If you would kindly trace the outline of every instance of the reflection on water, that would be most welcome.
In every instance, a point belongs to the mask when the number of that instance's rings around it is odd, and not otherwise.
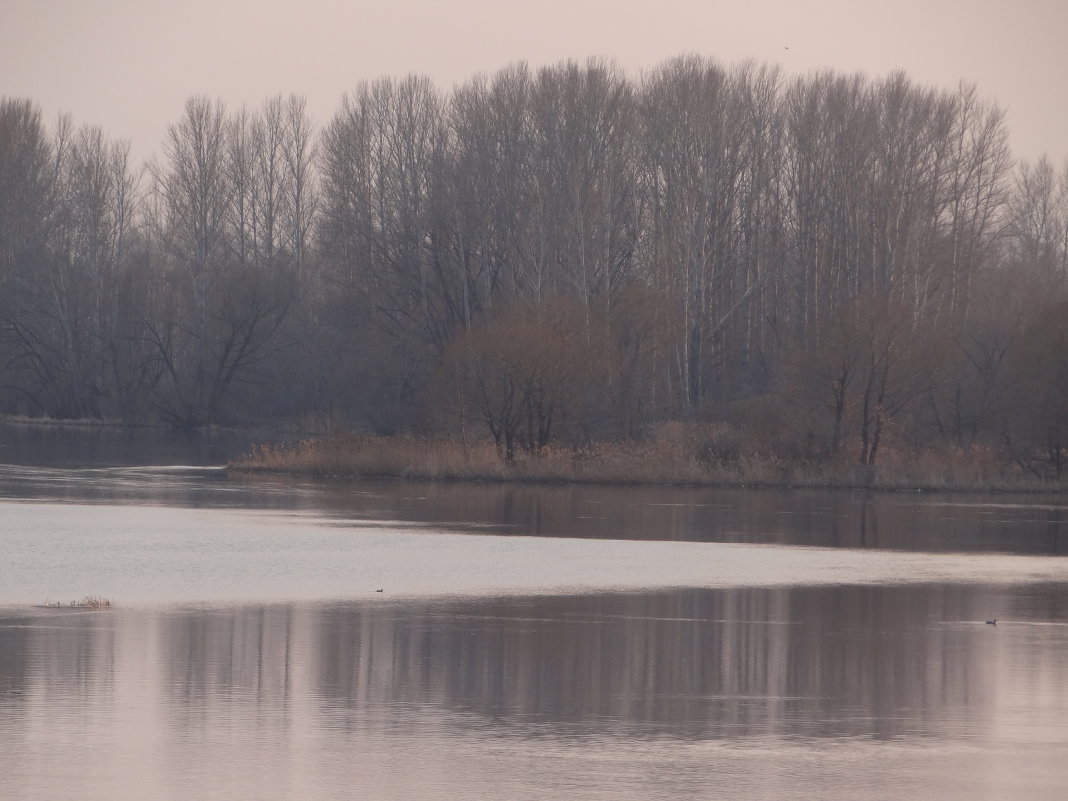
[[[965,698],[981,698],[985,689],[976,657],[984,641],[973,636],[975,600],[962,590],[912,593],[840,587],[829,591],[791,588],[500,601],[484,608],[461,604],[429,609],[360,613],[341,607],[324,611],[317,646],[325,656],[318,677],[323,699],[352,707],[362,701],[404,705],[435,705],[472,713],[533,735],[545,727],[570,733],[613,730],[628,736],[702,738],[777,736],[810,737],[937,735],[949,709],[966,710]],[[932,593],[953,622],[928,619]],[[907,641],[919,631],[925,636],[919,648]],[[389,666],[376,674],[376,662]]]
[[[0,527],[5,559],[0,561],[0,605],[66,602],[91,595],[109,598],[119,605],[280,601],[366,598],[383,588],[388,598],[575,593],[627,589],[855,584],[892,584],[1068,581],[1068,557],[994,553],[934,553],[733,543],[501,536],[476,527],[447,532],[440,526],[413,526],[389,520],[341,520],[317,514],[258,510],[0,501]]]
[[[1017,502],[998,496],[804,490],[583,486],[534,486],[454,482],[351,481],[312,481],[273,476],[230,475],[221,468],[139,466],[77,469],[0,464],[0,499],[166,505],[181,507],[265,509],[307,512],[341,522],[391,521],[452,531],[560,538],[746,543],[933,552],[998,552],[1068,556],[1068,503],[1063,496],[1025,496]]]
[[[138,427],[87,425],[13,423],[0,421],[0,464],[56,468],[81,468],[173,464],[196,465],[223,465],[242,452],[247,451],[254,436],[252,432],[223,429],[178,430],[166,427]]]
[[[1060,799],[1068,796],[1068,528],[1065,499],[697,489],[323,482],[233,477],[218,469],[145,466],[129,454],[103,460],[0,467],[0,605],[0,651],[0,799],[132,799],[569,799]],[[88,594],[112,597],[120,610],[86,611],[28,606]],[[176,456],[171,465],[206,461]]]
[[[31,800],[70,796],[65,781],[82,776],[78,798],[180,798],[655,798],[698,797],[741,798],[1063,798],[1068,785],[1061,763],[1068,741],[1068,606],[1063,585],[1024,586],[805,587],[429,602],[240,607],[226,609],[88,613],[34,611],[0,617],[0,796]],[[1006,610],[997,627],[981,623],[985,608]]]

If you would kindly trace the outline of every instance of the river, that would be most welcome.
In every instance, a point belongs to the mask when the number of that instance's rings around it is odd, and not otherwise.
[[[199,445],[195,454],[168,451],[165,466],[123,450],[84,458],[30,459],[0,468],[0,797],[18,799],[570,799],[1062,799],[1068,789],[1068,504],[1063,497],[961,496],[843,492],[321,482],[231,476],[204,463],[214,455]],[[69,605],[89,595],[110,598],[116,608],[86,611]]]

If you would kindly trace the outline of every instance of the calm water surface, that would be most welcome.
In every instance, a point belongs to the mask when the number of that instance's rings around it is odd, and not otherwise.
[[[250,481],[199,468],[61,467],[0,466],[0,798],[41,799],[707,799],[1060,799],[1068,797],[1068,508],[1065,499],[770,492]],[[101,612],[42,607],[91,594],[112,597],[121,608]]]

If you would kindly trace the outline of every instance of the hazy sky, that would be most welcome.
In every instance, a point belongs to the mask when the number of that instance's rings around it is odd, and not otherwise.
[[[640,4],[608,0],[379,0],[375,2],[332,0],[0,0],[0,95],[28,96],[38,102],[49,121],[62,111],[72,112],[75,122],[100,124],[111,136],[131,138],[136,156],[146,157],[159,147],[168,124],[179,118],[185,98],[195,93],[219,97],[232,106],[257,105],[268,95],[296,92],[307,96],[312,117],[321,124],[334,114],[342,95],[363,80],[412,72],[429,74],[442,88],[521,59],[537,67],[567,58],[610,57],[633,74],[686,51],[712,56],[729,65],[745,58],[781,64],[789,75],[826,67],[878,76],[901,67],[917,81],[953,88],[962,79],[979,84],[980,94],[1007,107],[1013,151],[1031,160],[1046,152],[1059,164],[1068,154],[1068,0],[649,0]]]

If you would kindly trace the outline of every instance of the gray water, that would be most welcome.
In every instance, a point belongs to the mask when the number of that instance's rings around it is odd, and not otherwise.
[[[37,799],[769,799],[1060,799],[1068,796],[1068,510],[1065,499],[809,492],[531,487],[385,482],[356,484],[240,479],[210,468],[73,467],[0,467],[0,798]],[[90,595],[110,597],[118,608],[98,611],[54,607]]]

